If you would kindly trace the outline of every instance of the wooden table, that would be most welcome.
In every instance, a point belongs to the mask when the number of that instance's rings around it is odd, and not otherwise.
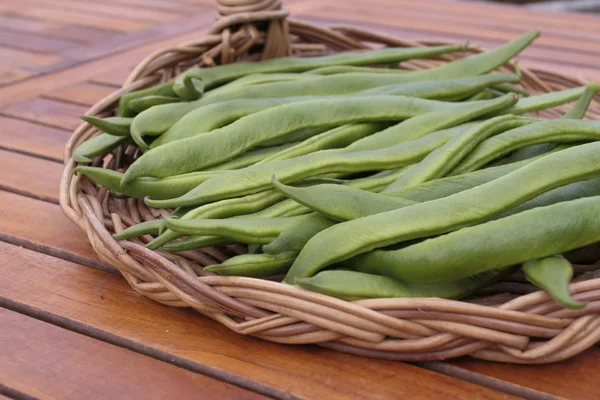
[[[570,361],[548,366],[514,366],[467,360],[445,362],[403,363],[359,358],[311,346],[296,347],[273,344],[238,335],[191,311],[165,307],[140,296],[96,257],[82,232],[62,215],[57,199],[64,144],[88,107],[117,88],[135,64],[153,50],[199,37],[215,18],[213,0],[106,0],[98,3],[73,0],[0,0],[0,397],[17,398],[244,398],[483,398],[490,399],[520,397],[546,399],[561,397],[576,399],[597,399],[600,395],[600,347],[595,347]],[[447,39],[480,41],[489,48],[534,27],[543,31],[542,37],[521,55],[522,65],[546,66],[600,81],[600,17],[524,10],[520,7],[437,0],[336,0],[286,0],[286,5],[296,18],[319,23],[353,24],[410,38]]]

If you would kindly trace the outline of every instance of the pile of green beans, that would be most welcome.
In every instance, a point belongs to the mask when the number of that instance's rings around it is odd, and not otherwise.
[[[141,222],[114,234],[115,240],[152,236],[147,248],[176,252],[240,242],[248,245],[249,252],[205,268],[208,273],[271,279],[348,300],[388,297],[421,297],[464,298],[521,267],[527,280],[546,291],[564,308],[582,308],[587,304],[573,300],[567,290],[574,270],[562,253],[600,241],[600,122],[585,119],[585,114],[600,86],[596,84],[533,96],[518,86],[520,75],[494,72],[539,36],[535,30],[497,48],[422,71],[403,70],[401,61],[463,51],[463,45],[416,48],[392,48],[319,57],[289,58],[190,69],[172,81],[122,96],[116,116],[105,118],[81,117],[104,133],[75,148],[76,173],[84,175],[116,196],[137,198],[154,208],[175,208],[168,218]],[[576,101],[561,120],[550,120],[527,114]],[[117,159],[113,170],[92,166],[112,152]]]

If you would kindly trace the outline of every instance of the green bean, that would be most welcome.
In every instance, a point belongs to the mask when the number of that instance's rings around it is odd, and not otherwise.
[[[118,117],[99,118],[91,116],[85,115],[80,117],[83,120],[87,122],[101,130],[101,131],[114,136],[130,136],[130,129],[132,118]]]
[[[199,248],[215,246],[221,246],[236,243],[236,241],[219,236],[192,236],[192,237],[182,240],[175,241],[164,245],[162,249],[169,252],[177,252],[197,249]],[[269,238],[266,237],[262,239],[269,243]],[[189,239],[193,238],[193,241],[189,241]]]
[[[372,67],[350,66],[338,65],[329,66],[318,68],[304,72],[304,74],[329,75],[335,74],[352,73],[360,72],[365,73],[378,73],[387,74],[385,73],[394,74],[401,74],[411,72],[410,70],[395,68]]]
[[[298,73],[271,73],[263,74],[259,73],[257,74],[247,75],[237,79],[212,91],[211,93],[223,93],[231,90],[236,91],[245,86],[249,86],[263,84],[267,83],[282,82],[301,81],[315,78],[316,76],[308,74]]]
[[[519,148],[531,145],[549,142],[562,143],[575,142],[585,140],[600,140],[600,121],[564,120],[552,120],[540,121],[510,130],[482,142],[451,171],[450,175],[455,175],[473,171]]]
[[[465,228],[394,251],[385,251],[379,250],[348,260],[347,264],[364,272],[379,273],[409,282],[423,284],[445,282],[469,275],[562,253],[600,240],[600,232],[597,228],[596,220],[600,214],[600,197],[596,196],[553,204],[549,206],[536,208],[504,218]]]
[[[136,99],[148,96],[158,95],[159,96],[175,97],[177,95],[173,90],[173,82],[167,82],[144,89],[127,93],[121,96],[116,114],[118,117],[132,117],[135,113],[129,106],[130,102]]]
[[[142,97],[134,99],[129,102],[129,108],[137,113],[142,112],[150,108],[158,105],[176,103],[180,102],[182,100],[178,97],[169,96],[153,95]]]
[[[569,292],[569,284],[573,275],[573,268],[570,262],[561,255],[557,255],[528,261],[523,264],[523,270],[527,280],[536,286],[548,292],[558,304],[567,309],[583,309],[588,303],[576,301],[572,298]]]
[[[480,143],[484,140],[499,133],[529,124],[533,122],[532,120],[520,118],[510,115],[494,117],[479,124],[463,134],[455,136],[445,144],[431,153],[427,156],[409,172],[387,187],[382,191],[383,193],[397,190],[403,187],[416,185],[428,181],[443,177],[453,169],[458,164]]]
[[[356,142],[341,151],[333,150],[326,150],[291,159],[256,165],[228,173],[225,180],[212,180],[204,183],[180,198],[169,200],[159,200],[147,199],[146,203],[153,207],[164,207],[199,204],[239,195],[258,192],[270,186],[271,175],[276,171],[280,171],[279,179],[286,183],[294,180],[331,172],[356,172],[380,169],[389,169],[401,167],[420,160],[462,130],[441,131],[436,134],[426,136],[405,144],[401,143],[395,146],[380,148],[376,150],[356,151],[350,155],[345,152],[350,148],[357,148],[382,146],[384,142],[390,143],[389,132],[391,128],[397,136],[402,130],[393,127]],[[413,135],[430,131],[459,122],[485,112],[493,107],[506,106],[515,101],[514,95],[507,95],[503,98],[497,99],[485,104],[471,104],[467,107],[461,105],[455,114],[428,124],[432,119],[419,123],[421,119],[416,120],[411,119],[400,125],[407,127],[404,131]],[[359,143],[377,136],[382,136],[384,140],[369,140],[366,146],[360,146]],[[373,130],[373,124],[362,124],[362,129]]]
[[[562,118],[565,119],[583,119],[596,92],[600,89],[600,85],[596,84],[590,84],[585,87],[584,93],[579,98],[577,102]],[[549,151],[558,145],[555,143],[543,143],[524,147],[517,150],[501,161],[503,163],[508,163],[534,157],[538,155]]]
[[[256,146],[261,143],[306,128],[332,127],[348,123],[365,121],[400,120],[438,108],[456,108],[457,104],[411,98],[400,96],[367,96],[359,98],[343,98],[324,100],[310,100],[299,103],[276,106],[248,116],[222,128],[197,136],[175,141],[151,150],[134,162],[127,171],[122,182],[123,185],[140,176],[164,177],[202,169],[232,159],[237,155]]]
[[[150,148],[154,148],[176,140],[191,137],[217,129],[229,124],[243,117],[278,105],[311,99],[316,97],[309,96],[304,97],[293,97],[277,98],[255,99],[241,99],[207,105],[196,109],[188,113],[184,116],[161,135],[151,144]],[[136,129],[136,135],[142,133]],[[139,136],[138,140],[143,142],[143,139]]]
[[[165,220],[163,219],[157,219],[155,220],[146,221],[129,227],[113,235],[114,240],[122,240],[137,237],[148,234],[149,235],[160,235],[166,227]],[[170,215],[170,217],[178,218],[190,211],[190,208],[181,208],[173,211]]]
[[[542,110],[564,104],[579,99],[587,88],[583,86],[570,89],[538,95],[520,99],[513,107],[499,111],[495,111],[486,116],[487,118],[499,115],[510,114],[517,115]]]
[[[291,226],[284,228],[273,241],[268,244],[263,246],[263,252],[274,255],[289,252],[294,252],[298,254],[306,242],[317,233],[335,224],[335,221],[329,219],[315,212],[305,219]]]
[[[209,204],[199,207],[182,217],[182,219],[211,218],[218,218],[252,213],[253,218],[270,218],[296,216],[311,213],[309,209],[289,199],[281,201],[285,196],[274,189],[256,194]],[[379,190],[405,172],[406,168],[397,170],[379,173],[367,178],[358,179],[342,184],[367,190]],[[160,247],[170,252],[173,247],[165,244],[179,237],[178,233],[168,230],[146,246],[152,250]],[[204,240],[200,237],[191,237],[178,246],[186,246],[186,250],[205,246]],[[230,214],[223,214],[224,210],[230,210]]]
[[[192,68],[185,72],[176,79],[174,89],[179,96],[187,100],[196,100],[202,95],[202,88],[210,89],[247,75],[259,73],[300,72],[332,65],[364,65],[397,62],[413,58],[420,58],[460,51],[465,47],[458,45],[436,46],[417,48],[387,48],[359,53],[353,53],[349,52],[319,57],[289,57],[253,62],[237,63],[210,68]]]
[[[299,255],[286,278],[286,282],[293,282],[293,278],[310,276],[330,264],[348,259],[374,249],[405,241],[444,233],[481,222],[516,206],[554,188],[582,180],[598,177],[600,172],[597,166],[600,161],[600,142],[595,142],[556,152],[542,157],[508,174],[474,188],[443,198],[361,218],[335,225],[316,235],[308,242]]]
[[[386,127],[388,124],[380,124],[375,123],[369,124],[372,129],[367,129],[361,124],[357,124],[343,125],[314,136],[289,148],[282,150],[260,161],[256,164],[264,164],[270,162],[289,159],[312,153],[316,151],[344,147],[364,137],[372,134]]]
[[[515,95],[508,94],[504,96],[496,99],[486,101],[470,102],[459,104],[455,104],[454,107],[438,110],[434,110],[430,112],[415,116],[389,128],[359,140],[339,151],[347,153],[359,151],[380,149],[394,145],[402,142],[406,142],[418,139],[430,133],[455,126],[466,122],[478,117],[494,109],[505,109],[516,102]],[[474,123],[470,125],[464,124],[463,127],[469,127],[476,125]]]
[[[143,177],[135,180],[125,188],[121,188],[120,184],[123,174],[116,171],[102,168],[79,166],[73,171],[81,173],[91,178],[99,185],[107,188],[112,192],[120,192],[126,196],[142,199],[148,196],[165,199],[181,196],[194,188],[211,177],[221,174],[225,171],[202,171],[189,173],[160,179]]]
[[[256,212],[265,208],[284,198],[282,194],[274,190],[269,190],[252,195],[231,199],[209,204],[195,208],[180,218],[183,220],[205,218],[225,218],[237,215],[246,214]],[[146,245],[147,248],[154,250],[179,237],[180,234],[171,230],[167,230],[158,237]]]
[[[487,100],[491,99],[495,97],[494,92],[486,88],[478,93],[464,100],[465,101],[474,101]]]
[[[233,257],[218,265],[206,266],[205,271],[216,273],[222,275],[244,276],[249,277],[262,278],[286,273],[296,256],[295,252],[289,252],[276,255],[262,254],[246,254]]]
[[[502,83],[492,85],[492,89],[498,90],[499,91],[503,93],[515,93],[520,95],[523,97],[530,97],[529,93],[525,90],[521,88],[514,86]]]
[[[499,73],[477,76],[440,80],[396,83],[388,85],[375,87],[358,92],[356,95],[403,95],[407,96],[448,101],[452,101],[461,100],[490,86],[503,82],[516,82],[520,80],[519,76],[514,74]]]
[[[90,163],[94,157],[106,155],[121,144],[127,141],[129,137],[121,136],[115,136],[104,133],[87,140],[79,145],[73,152],[73,161],[81,163]]]
[[[439,298],[456,299],[464,297],[487,285],[496,281],[506,274],[506,269],[490,271],[442,284],[430,284],[424,285],[410,284],[384,276],[345,270],[330,270],[322,271],[312,277],[295,279],[293,283],[305,289],[350,301],[372,298]]]
[[[284,229],[305,219],[308,216],[296,216],[298,217],[276,218],[264,218],[259,220],[252,218],[207,219],[186,220],[168,218],[166,221],[167,228],[176,232],[188,235],[207,235],[218,236],[246,243],[250,243],[263,244],[268,243]]]
[[[207,168],[203,171],[215,171],[234,170],[257,164],[266,158],[277,154],[295,146],[298,143],[289,143],[271,147],[259,148],[243,154],[233,159],[213,167]]]
[[[197,205],[261,191],[268,189],[271,185],[271,176],[276,172],[280,181],[287,183],[309,177],[332,172],[346,172],[344,173],[390,169],[405,166],[421,160],[428,154],[449,140],[455,133],[444,131],[440,131],[417,140],[383,149],[345,154],[326,150],[287,160],[278,161],[266,164],[261,164],[226,173],[219,179],[208,180],[191,191],[180,197],[166,200],[145,199],[146,204],[154,208],[165,207]]]

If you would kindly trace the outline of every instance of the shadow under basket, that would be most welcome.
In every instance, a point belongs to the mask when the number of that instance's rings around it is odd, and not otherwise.
[[[459,301],[431,298],[387,298],[349,302],[286,285],[274,280],[217,276],[204,271],[204,266],[219,263],[232,256],[247,251],[241,244],[174,253],[147,250],[144,246],[152,237],[115,241],[112,234],[136,223],[166,217],[171,210],[149,209],[142,200],[114,198],[105,188],[97,187],[84,176],[72,174],[76,165],[71,156],[76,146],[101,132],[84,122],[74,132],[65,149],[65,169],[61,180],[60,201],[63,213],[84,231],[101,260],[118,269],[135,291],[167,306],[190,307],[240,333],[284,344],[315,344],[335,350],[364,356],[407,361],[448,359],[467,355],[475,358],[511,363],[533,364],[552,363],[572,357],[600,341],[600,280],[597,273],[598,248],[594,246],[570,253],[570,259],[575,263],[576,275],[570,289],[575,299],[589,302],[584,310],[566,310],[557,305],[549,295],[528,284],[522,274],[514,273],[467,300]],[[247,0],[248,5],[232,7],[219,4],[219,15],[212,28],[197,40],[154,52],[141,62],[130,75],[122,88],[94,105],[86,114],[101,117],[114,115],[118,99],[125,93],[170,80],[192,66],[206,66],[287,56],[319,55],[378,47],[408,47],[437,45],[445,43],[409,41],[348,26],[320,27],[288,18],[279,1]],[[548,71],[522,68],[521,86],[532,93],[542,93],[585,85],[584,81]],[[122,145],[107,156],[94,158],[93,165],[121,171],[141,153],[133,145]],[[428,68],[481,50],[472,49],[464,52],[401,63],[403,68],[414,69]],[[558,118],[569,108],[559,107],[543,111],[539,115],[548,118]],[[589,118],[600,119],[600,105],[595,101],[588,113]],[[501,70],[514,71],[515,67],[508,63]]]

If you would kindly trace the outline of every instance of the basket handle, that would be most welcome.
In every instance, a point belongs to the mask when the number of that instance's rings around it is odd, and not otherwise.
[[[211,31],[215,33],[219,32],[223,37],[223,50],[220,63],[225,64],[234,61],[237,54],[244,53],[249,48],[255,45],[261,45],[262,49],[261,59],[266,59],[291,55],[291,50],[289,38],[289,27],[286,19],[289,14],[287,10],[282,9],[282,0],[216,0],[218,16]]]

